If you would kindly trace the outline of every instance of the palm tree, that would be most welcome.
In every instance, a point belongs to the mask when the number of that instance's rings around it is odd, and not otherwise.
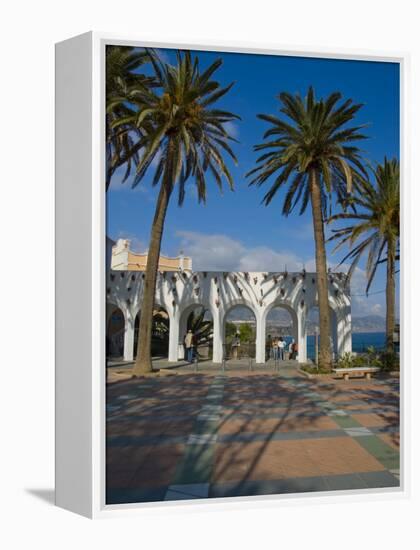
[[[222,189],[222,178],[226,179],[233,190],[233,179],[223,157],[224,151],[236,162],[236,158],[228,142],[233,139],[226,130],[225,124],[240,117],[231,113],[214,108],[214,103],[225,95],[234,83],[222,88],[218,82],[210,79],[223,62],[220,58],[200,73],[198,57],[192,58],[189,52],[177,52],[177,61],[174,66],[162,62],[155,56],[150,56],[159,90],[151,88],[131,94],[132,102],[137,108],[136,113],[123,119],[122,124],[129,124],[136,128],[147,126],[147,142],[142,150],[133,182],[134,187],[142,180],[155,158],[157,162],[152,184],[160,187],[151,232],[142,303],[138,352],[133,372],[135,376],[152,371],[150,347],[154,299],[162,236],[167,208],[174,188],[178,184],[178,204],[182,205],[185,195],[185,185],[190,178],[195,183],[199,202],[206,202],[206,177],[208,172],[212,175],[217,185]],[[119,122],[113,126],[118,129]]]
[[[202,345],[210,344],[211,342],[213,331],[213,321],[205,318],[208,311],[206,308],[202,307],[197,310],[192,312],[187,319],[187,331],[191,330],[193,335],[194,335],[197,346]]]
[[[324,227],[327,211],[331,206],[332,193],[335,193],[340,203],[345,199],[360,175],[365,173],[360,157],[360,151],[353,143],[366,137],[360,133],[361,127],[348,127],[347,123],[351,122],[361,107],[350,99],[339,104],[342,95],[337,92],[332,94],[325,100],[317,100],[311,86],[305,99],[298,94],[281,93],[278,97],[280,104],[280,112],[286,116],[281,119],[271,115],[261,114],[257,116],[271,125],[264,135],[264,140],[273,136],[272,140],[253,147],[257,151],[269,150],[257,159],[257,166],[246,175],[252,176],[250,185],[255,184],[260,186],[274,178],[270,188],[263,198],[263,203],[269,204],[279,189],[288,186],[284,200],[282,213],[288,216],[299,202],[301,215],[311,201],[316,257],[320,334],[320,345],[319,362],[322,367],[330,370],[332,363],[330,331],[330,318],[328,300],[328,287]]]
[[[113,127],[114,122],[133,115],[135,111],[130,104],[131,93],[139,89],[143,91],[156,84],[154,78],[146,76],[138,72],[141,66],[150,61],[150,53],[138,48],[123,46],[115,46],[107,45],[106,50],[106,189],[108,190],[112,176],[119,167],[126,165],[126,169],[123,181],[127,180],[133,166],[139,159],[139,150],[144,144],[144,132],[142,128],[119,124],[117,128]]]
[[[364,180],[355,196],[349,202],[356,211],[339,213],[331,217],[329,221],[340,220],[349,220],[354,224],[334,231],[330,240],[339,240],[336,250],[346,244],[350,246],[351,250],[343,259],[341,263],[351,260],[348,276],[351,277],[362,256],[368,252],[366,267],[367,275],[366,295],[368,293],[380,264],[386,262],[386,347],[389,352],[393,352],[393,333],[395,325],[395,265],[399,258],[399,233],[400,211],[399,176],[399,163],[397,159],[388,160],[385,156],[383,165],[379,164],[374,171],[375,183]]]

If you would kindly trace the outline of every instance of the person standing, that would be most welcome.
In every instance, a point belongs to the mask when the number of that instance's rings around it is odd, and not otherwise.
[[[193,361],[193,335],[191,330],[188,330],[188,331],[185,337],[184,342],[186,350],[187,356],[187,361],[190,363],[194,362]]]
[[[272,352],[273,354],[272,345],[272,338],[271,334],[269,334],[266,340],[266,360],[272,358]]]
[[[295,360],[297,359],[298,351],[298,346],[296,342],[294,340],[292,348],[293,355],[293,359]]]
[[[293,346],[295,341],[292,337],[292,339],[288,347],[289,355],[289,359],[293,360],[294,358],[294,350]]]
[[[283,361],[284,359],[284,352],[286,343],[283,338],[284,337],[280,337],[278,343],[279,355],[279,359]]]
[[[274,360],[275,361],[278,359],[279,355],[278,339],[276,338],[275,337],[272,341],[272,357]]]
[[[235,336],[232,341],[232,358],[234,359],[238,359],[240,342],[240,336],[239,332],[236,332]]]

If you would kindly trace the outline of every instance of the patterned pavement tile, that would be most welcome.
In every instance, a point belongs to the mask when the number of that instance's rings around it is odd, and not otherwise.
[[[361,427],[357,426],[358,427],[348,428],[344,430],[347,434],[348,435],[352,437],[360,437],[373,435],[371,431],[365,427]]]
[[[177,500],[231,496],[357,489],[399,486],[398,384],[380,381],[318,381],[303,379],[286,368],[261,374],[256,369],[235,374],[229,368],[224,374],[216,376],[190,372],[184,376],[110,384],[107,393],[107,503],[138,502],[162,500]]]
[[[326,416],[320,416],[315,418],[307,417],[299,418],[294,417],[290,418],[258,418],[252,417],[248,419],[228,419],[222,423],[219,428],[219,434],[237,434],[245,432],[256,433],[266,433],[302,431],[335,430],[337,426],[335,422],[330,418]]]
[[[357,413],[352,415],[352,417],[363,426],[368,427],[384,426],[398,423],[398,416],[389,413],[377,414],[376,413],[362,414]]]
[[[217,483],[210,484],[210,491],[209,496],[214,498],[238,496],[249,496],[292,493],[313,492],[324,491],[329,490],[323,477],[303,477],[291,479],[276,479],[252,481]]]
[[[381,439],[381,440],[392,448],[397,451],[399,451],[400,445],[400,440],[399,433],[393,433],[391,434],[381,434],[377,436]]]
[[[172,483],[173,484],[208,483],[211,477],[213,465],[215,445],[189,445],[176,470]]]
[[[122,504],[135,503],[164,501],[167,490],[167,486],[161,487],[137,488],[106,488],[106,504],[110,505],[115,504]]]
[[[210,483],[192,483],[190,484],[181,484],[173,485],[169,486],[165,496],[165,500],[188,500],[200,498],[207,498],[209,494]]]
[[[372,435],[373,436],[358,438],[359,444],[365,449],[373,456],[387,469],[395,469],[399,468],[399,453],[392,448],[388,445],[380,438],[376,436]]]
[[[184,453],[184,445],[172,445],[170,446],[144,447],[143,448],[133,447],[125,447],[121,449],[112,449],[107,455],[106,475],[107,479],[107,488],[121,488],[158,486],[162,486],[169,483],[173,476],[176,468],[180,459]]]

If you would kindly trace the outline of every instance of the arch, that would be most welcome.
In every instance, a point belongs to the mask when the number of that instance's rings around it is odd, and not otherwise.
[[[247,308],[251,310],[257,320],[259,313],[255,304],[251,301],[240,298],[230,300],[226,303],[223,304],[223,319],[229,314],[231,310],[239,306]]]
[[[194,336],[195,346],[195,351],[198,355],[198,359],[207,360],[212,360],[213,356],[214,317],[214,314],[211,308],[203,302],[191,302],[183,308],[179,315],[179,325],[178,336],[179,340],[178,347],[178,359],[186,359],[186,352],[184,344],[185,336],[188,330],[192,330]]]
[[[331,333],[330,335],[332,352],[335,359],[339,354],[338,324],[338,319],[339,309],[333,301],[329,300],[330,320]],[[313,334],[308,334],[308,326],[311,322],[309,317],[312,310],[317,309],[318,311],[318,320],[315,324],[319,327],[319,307],[318,302],[315,302],[308,307],[306,313],[305,328],[307,351],[307,357],[314,361],[315,359],[315,338],[317,333]]]
[[[124,339],[126,320],[123,310],[116,304],[112,302],[107,302],[106,307],[106,358],[122,358],[124,355]]]
[[[228,309],[224,312],[222,321],[223,353],[224,357],[228,359],[235,359],[245,357],[256,358],[257,337],[258,315],[252,304],[246,303],[238,299],[235,303],[230,302]],[[248,309],[252,314],[254,318],[254,323],[241,320],[233,321],[231,325],[228,325],[229,322],[228,317],[231,312],[238,307]],[[235,345],[238,341],[239,345]],[[239,340],[236,339],[238,336]]]
[[[280,339],[285,340],[286,344],[284,357],[289,359],[289,346],[293,342],[298,346],[299,338],[299,321],[297,311],[289,304],[282,301],[275,301],[266,308],[263,313],[263,320],[265,331],[265,354],[266,360],[272,359],[278,357],[277,352],[272,344],[274,339]],[[291,322],[291,328],[287,332],[283,329],[278,328],[268,331],[268,319],[270,315],[275,309],[285,310],[289,315]],[[296,351],[293,359],[297,359]]]
[[[151,348],[152,356],[168,358],[169,344],[170,317],[166,308],[158,304],[157,303],[153,313],[152,337]],[[139,308],[134,318],[134,322],[133,326],[134,330],[133,344],[134,350],[134,356],[136,358],[138,342],[141,311]]]

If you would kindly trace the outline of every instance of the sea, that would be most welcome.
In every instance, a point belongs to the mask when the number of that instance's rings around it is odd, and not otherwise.
[[[361,353],[365,351],[369,346],[373,346],[375,349],[380,350],[385,348],[385,332],[359,332],[355,333],[352,333],[352,348],[353,352]],[[315,335],[307,335],[307,352],[308,358],[315,360]]]

